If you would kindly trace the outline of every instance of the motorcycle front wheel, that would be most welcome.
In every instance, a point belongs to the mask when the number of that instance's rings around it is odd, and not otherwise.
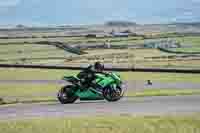
[[[122,88],[119,86],[118,86],[114,89],[110,86],[108,86],[104,88],[103,93],[104,98],[108,101],[111,102],[117,101],[121,99],[122,95]]]

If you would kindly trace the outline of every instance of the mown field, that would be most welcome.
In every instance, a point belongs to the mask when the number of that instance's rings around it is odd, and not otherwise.
[[[138,37],[131,37],[125,38],[127,37],[113,38],[96,38],[74,37],[66,37],[62,38],[42,38],[20,39],[0,39],[0,44],[6,43],[11,44],[9,45],[0,45],[0,54],[1,64],[3,60],[3,59],[8,61],[4,61],[3,63],[10,63],[14,62],[15,63],[19,61],[23,63],[20,59],[23,60],[25,58],[41,58],[56,57],[60,58],[72,56],[73,54],[70,53],[52,46],[34,44],[35,41],[36,42],[41,41],[58,41],[65,42],[69,44],[78,43],[82,45],[89,43],[91,43],[95,45],[95,43],[102,43],[109,42],[112,44],[141,44],[150,42],[156,40],[163,40],[161,39],[145,39]],[[91,57],[95,54],[102,54],[102,56],[106,54],[108,54],[115,53],[119,51],[121,52],[123,51],[130,55],[134,56],[134,59],[143,60],[144,57],[158,57],[174,55],[175,54],[171,54],[159,51],[155,49],[135,49],[123,50],[119,49],[119,50],[114,49],[108,50],[103,49],[105,50],[100,49],[102,50],[88,50],[89,56],[91,55]],[[200,42],[200,37],[173,37],[172,40],[175,40],[185,45],[191,46],[193,47],[186,48],[182,48],[176,50],[193,51],[198,51]],[[63,64],[63,59],[50,59],[47,61],[43,61],[48,59],[34,59],[25,62],[28,63],[38,63],[45,62],[43,63],[52,62],[62,62]],[[17,42],[19,44],[14,45],[10,45]],[[29,42],[33,44],[26,44]],[[15,60],[9,60],[10,58]],[[186,66],[188,65],[184,65],[182,66]],[[141,64],[144,65],[146,64]]]
[[[181,43],[182,43],[194,46],[200,46],[200,37],[196,36],[196,37],[191,36],[189,37],[176,37],[175,39]]]
[[[73,43],[71,44],[78,43],[99,43],[110,42],[118,44],[127,43],[135,43],[142,42],[143,38],[139,37],[120,37],[114,38],[110,37],[102,38],[95,38],[79,37],[60,37],[56,38],[28,38],[22,39],[24,38],[16,39],[0,39],[0,44],[9,43],[7,44],[12,43],[18,43],[16,44],[27,42],[32,43],[42,41],[59,41],[67,43]]]
[[[23,133],[56,133],[72,132],[85,133],[102,133],[106,132],[113,133],[170,133],[200,133],[200,119],[199,114],[183,115],[176,116],[174,115],[157,116],[159,115],[151,116],[140,116],[122,115],[120,116],[101,116],[91,117],[69,118],[54,118],[38,119],[26,120],[4,121],[0,122],[0,132],[5,133],[14,133],[18,132]]]
[[[115,50],[117,49],[111,49],[107,50],[90,50],[86,51],[90,54],[80,57],[81,58],[77,58],[67,63],[70,64],[74,64],[72,63],[79,65],[82,63],[94,62],[94,60],[99,60],[105,63],[114,65],[115,66],[119,66],[128,67],[133,66],[139,68],[143,67],[164,68],[181,68],[194,69],[198,69],[200,65],[200,63],[199,59],[195,58],[194,59],[190,57],[186,58],[187,57],[178,57],[178,55],[169,53],[162,52],[157,49],[132,49],[128,50],[124,49],[120,50],[121,49]],[[174,58],[170,58],[170,56],[174,56]]]
[[[175,54],[171,54],[159,51],[160,50],[154,49],[122,49],[124,50],[118,49],[107,49],[101,50],[103,49],[95,50],[87,50],[88,54],[84,55],[76,55],[72,53],[57,48],[53,46],[43,45],[31,44],[28,44],[24,45],[0,45],[0,63],[19,64],[35,64],[66,65],[75,65],[78,63],[79,66],[82,63],[92,63],[96,60],[101,60],[105,63],[107,63],[120,66],[120,64],[127,67],[131,65],[133,65],[136,67],[160,67],[167,68],[165,67],[172,68],[194,68],[198,69],[200,62],[199,60],[194,60],[183,58],[181,59],[183,60],[171,59],[167,57],[170,56],[175,56]],[[75,57],[76,59],[73,58]]]
[[[25,63],[32,64],[36,63],[39,64],[41,63],[45,64],[52,63],[59,63],[63,64],[64,63],[64,59],[70,56],[75,55],[71,53],[55,47],[55,46],[44,45],[32,44],[23,44],[21,45],[0,45],[0,63],[7,63],[12,64],[19,63],[23,64]]]
[[[64,70],[53,70],[31,69],[27,69],[17,68],[19,69],[11,68],[0,68],[0,80],[59,80],[65,75],[73,75],[78,73],[80,71]],[[180,81],[187,82],[194,82],[198,83],[200,78],[200,74],[189,74],[171,73],[157,73],[147,72],[149,73],[141,72],[118,72],[122,77],[123,80],[142,80],[142,81],[150,79],[155,81],[174,82]]]
[[[25,43],[27,42],[32,43],[42,41],[57,41],[69,43],[73,44],[76,43],[95,43],[99,43],[110,42],[113,44],[133,44],[141,44],[145,42],[157,40],[165,40],[165,38],[149,39],[145,39],[141,37],[120,37],[112,38],[114,37],[100,38],[95,38],[77,37],[59,37],[57,38],[34,38],[10,39],[0,39],[0,44],[5,44],[3,43],[10,44],[8,43],[13,44],[18,43],[16,44]],[[167,38],[170,39],[178,41],[178,42],[194,46],[199,46],[200,44],[200,37],[196,36],[187,36],[185,37],[177,37],[169,38],[171,37]]]
[[[180,52],[178,51],[185,52],[200,52],[200,47],[192,47],[190,48],[174,48],[171,50],[175,51]]]

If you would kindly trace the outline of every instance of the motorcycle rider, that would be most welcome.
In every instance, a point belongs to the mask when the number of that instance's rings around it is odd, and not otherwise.
[[[87,69],[89,71],[95,73],[103,73],[104,65],[99,62],[95,62],[95,64],[94,65],[90,65]]]
[[[92,82],[95,78],[95,74],[97,73],[106,74],[104,71],[103,73],[104,65],[99,62],[95,62],[95,64],[93,65],[91,65],[77,75],[78,78],[81,79],[81,82],[83,86],[84,84],[84,88],[89,88],[92,84]]]

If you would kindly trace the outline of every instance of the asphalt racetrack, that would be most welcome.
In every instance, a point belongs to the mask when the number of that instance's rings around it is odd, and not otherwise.
[[[123,97],[120,101],[114,102],[108,102],[104,100],[98,101],[81,101],[77,100],[74,104],[69,104],[63,105],[58,102],[30,104],[26,104],[4,105],[0,106],[0,120],[27,119],[31,118],[46,117],[76,117],[80,116],[103,115],[109,115],[113,114],[122,115],[149,115],[170,114],[174,114],[191,113],[200,112],[200,95],[192,95],[190,96],[176,96],[142,97]],[[147,85],[145,81],[126,81],[126,86],[127,84],[128,89],[132,89],[137,88],[139,91],[143,88],[147,89],[149,88],[160,89],[164,88],[170,89],[168,88],[177,89],[200,89],[200,84],[196,83],[167,83],[155,82],[151,85]],[[0,84],[14,83],[14,84],[18,83],[20,84],[24,83],[41,84],[66,84],[66,82],[59,80],[60,81],[54,80],[6,80],[2,81],[1,79]]]
[[[23,119],[53,117],[51,118],[60,117],[75,117],[84,116],[109,115],[156,115],[169,114],[173,114],[194,113],[200,112],[200,95],[194,95],[192,96],[173,96],[169,97],[169,96],[163,97],[165,96],[157,97],[149,97],[137,98],[125,97],[118,102],[96,101],[85,101],[83,102],[77,101],[73,104],[69,104],[63,105],[57,102],[53,103],[45,104],[25,104],[0,106],[0,120],[14,120]]]

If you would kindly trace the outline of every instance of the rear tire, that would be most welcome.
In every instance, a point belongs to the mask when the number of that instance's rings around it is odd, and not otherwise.
[[[57,97],[61,104],[63,104],[74,103],[78,98],[79,97],[72,94],[70,94],[71,90],[73,86],[72,85],[68,85],[63,87],[62,87],[59,91],[57,95]]]

